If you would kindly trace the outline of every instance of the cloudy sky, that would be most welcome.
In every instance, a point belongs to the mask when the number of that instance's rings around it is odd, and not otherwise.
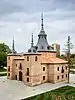
[[[21,52],[25,52],[30,46],[31,37],[32,31],[34,34],[34,42],[36,46],[38,35],[40,30],[40,26],[41,20],[40,21],[41,13],[42,11],[44,14],[44,26],[45,32],[46,32],[48,36],[48,40],[49,44],[55,43],[60,43],[61,47],[61,51],[63,51],[64,45],[66,43],[68,35],[69,36],[71,36],[71,40],[74,45],[75,41],[75,0],[0,0],[0,42],[4,42],[10,46],[11,49],[12,44],[12,40],[14,35],[15,43],[15,47],[16,51]],[[75,51],[74,49],[73,51]]]

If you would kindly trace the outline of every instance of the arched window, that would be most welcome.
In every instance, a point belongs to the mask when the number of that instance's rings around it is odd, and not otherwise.
[[[38,56],[35,56],[35,60],[36,62],[38,58],[36,57]]]

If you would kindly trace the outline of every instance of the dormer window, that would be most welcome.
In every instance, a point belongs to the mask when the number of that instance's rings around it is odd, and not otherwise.
[[[28,51],[29,52],[31,52],[30,48]]]
[[[41,45],[41,49],[44,49],[43,45],[42,47]]]
[[[36,48],[35,46],[36,50],[38,49],[37,45]]]
[[[47,46],[47,49],[50,50],[50,46]]]
[[[34,53],[37,51],[33,50]]]

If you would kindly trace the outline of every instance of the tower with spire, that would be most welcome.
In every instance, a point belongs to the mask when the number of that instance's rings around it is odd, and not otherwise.
[[[43,30],[43,12],[41,15],[41,22],[42,20],[41,25],[41,30]]]
[[[12,54],[15,54],[16,53],[14,43],[14,36],[13,38],[12,49]]]
[[[31,46],[32,48],[34,44],[33,41],[33,32],[32,34],[32,38],[31,42]]]
[[[29,53],[36,53],[35,46],[34,48],[33,36],[33,32],[32,35],[31,44],[31,48],[29,49],[28,50]]]
[[[41,13],[41,28],[40,32],[38,36],[38,41],[36,47],[37,51],[48,51],[52,50],[49,45],[47,41],[47,35],[44,30],[43,15],[43,13]]]

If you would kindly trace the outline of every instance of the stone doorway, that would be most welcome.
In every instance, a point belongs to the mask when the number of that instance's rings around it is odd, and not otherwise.
[[[22,73],[23,72],[19,71],[19,81],[22,81]]]

